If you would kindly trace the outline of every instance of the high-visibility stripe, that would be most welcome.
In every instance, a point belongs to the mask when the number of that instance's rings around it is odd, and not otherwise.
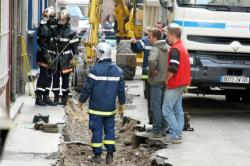
[[[70,40],[70,44],[76,43],[79,42],[79,38],[74,38],[76,39]]]
[[[98,111],[89,109],[88,112],[90,114],[96,115],[107,116],[111,116],[115,114],[116,114],[116,110],[111,112]]]
[[[91,147],[98,148],[103,146],[103,144],[101,143],[91,143]]]
[[[89,73],[89,77],[95,80],[102,81],[119,81],[120,79],[120,77],[115,77],[101,76],[96,76],[93,74]]]
[[[69,91],[69,87],[68,89],[62,89],[63,92]],[[58,89],[59,89],[59,88],[58,87]]]
[[[170,63],[174,63],[179,64],[179,61],[175,60],[171,59],[173,60],[170,60]]]
[[[54,88],[51,90],[55,91],[59,91],[61,89],[59,88]]]
[[[48,53],[55,54],[56,54],[56,52],[51,50],[48,50]]]
[[[51,90],[51,88],[47,87],[48,88],[44,88],[47,90]]]
[[[44,91],[46,90],[43,88],[39,88],[38,86],[37,90],[45,92]]]
[[[145,50],[151,50],[152,46],[145,46]]]
[[[148,75],[142,75],[142,79],[148,79]]]
[[[70,41],[70,39],[68,38],[59,38],[59,41],[66,42]]]
[[[63,52],[64,56],[66,54],[71,54],[73,52],[70,50]]]
[[[141,44],[143,49],[145,49],[145,45],[143,41],[141,40],[140,39],[140,44]]]
[[[109,145],[113,145],[117,143],[113,140],[105,140],[104,139],[103,144]]]

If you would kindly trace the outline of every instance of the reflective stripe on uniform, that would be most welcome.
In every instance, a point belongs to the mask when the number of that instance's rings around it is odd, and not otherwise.
[[[54,88],[51,90],[55,91],[59,91],[61,89],[59,88]]]
[[[148,75],[142,75],[142,79],[148,79]]]
[[[69,91],[69,87],[68,89],[62,89],[63,92]],[[59,88],[58,89],[59,91]]]
[[[179,64],[179,61],[171,59],[170,62],[170,63],[174,63]]]
[[[45,92],[44,91],[46,90],[43,88],[39,88],[38,86],[37,90]]]
[[[70,39],[68,38],[59,38],[59,41],[66,42],[70,41]]]
[[[72,54],[72,51],[70,50],[63,52],[64,56],[66,54]]]
[[[145,50],[151,50],[152,46],[145,46]]]
[[[91,147],[98,148],[103,146],[103,144],[101,143],[91,143]]]
[[[145,45],[143,41],[141,40],[140,39],[140,44],[141,44],[143,49],[145,49]]]
[[[101,76],[95,76],[95,75],[90,73],[89,76],[91,78],[95,80],[102,81],[119,81],[120,79],[120,77],[115,77]]]
[[[56,54],[56,52],[51,50],[47,50],[48,52],[48,53],[52,54]]]
[[[107,116],[111,116],[115,114],[116,114],[116,110],[111,112],[98,111],[89,109],[88,112],[90,114],[96,115]]]
[[[113,140],[105,140],[104,139],[103,144],[109,145],[113,145],[117,143]]]
[[[47,90],[51,90],[51,88],[47,87],[48,88],[44,88]]]
[[[69,44],[70,43],[71,44],[79,42],[79,38],[77,38],[70,40]]]

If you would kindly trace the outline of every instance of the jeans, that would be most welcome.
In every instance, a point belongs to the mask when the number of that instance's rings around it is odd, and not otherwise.
[[[147,103],[148,113],[149,124],[153,124],[153,117],[151,109],[151,104],[150,89],[150,85],[148,81],[149,80],[145,80],[144,82],[145,86],[145,91],[147,99]]]
[[[184,125],[184,114],[182,104],[182,97],[184,89],[184,87],[179,87],[181,88],[171,89],[166,89],[165,96],[163,104],[163,114],[165,119],[168,123],[169,127],[169,130],[170,138],[177,138],[182,135],[182,133]]]
[[[153,132],[157,134],[163,132],[161,131],[166,130],[167,126],[165,119],[163,117],[162,108],[163,100],[164,102],[165,85],[151,85],[150,88],[150,100],[151,110],[153,117]]]

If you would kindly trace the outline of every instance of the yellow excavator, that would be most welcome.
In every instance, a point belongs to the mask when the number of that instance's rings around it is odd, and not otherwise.
[[[135,77],[136,66],[141,64],[143,59],[142,53],[137,55],[131,51],[129,39],[133,37],[138,38],[142,38],[143,16],[143,0],[114,0],[114,12],[117,30],[116,28],[116,36],[118,41],[116,60],[117,65],[123,69],[125,79],[131,80]],[[90,27],[89,34],[87,38],[84,43],[86,51],[86,62],[90,64],[95,59],[96,53],[94,48],[98,43],[98,37],[99,27],[101,20],[102,8],[102,4],[105,3],[105,0],[90,0],[89,17],[89,21]]]

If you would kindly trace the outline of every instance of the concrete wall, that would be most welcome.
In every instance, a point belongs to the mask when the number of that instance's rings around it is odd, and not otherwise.
[[[7,95],[6,87],[9,79],[9,68],[8,64],[9,60],[9,36],[10,32],[9,27],[9,1],[7,0],[1,0],[0,3],[0,111],[7,111],[6,97]]]

